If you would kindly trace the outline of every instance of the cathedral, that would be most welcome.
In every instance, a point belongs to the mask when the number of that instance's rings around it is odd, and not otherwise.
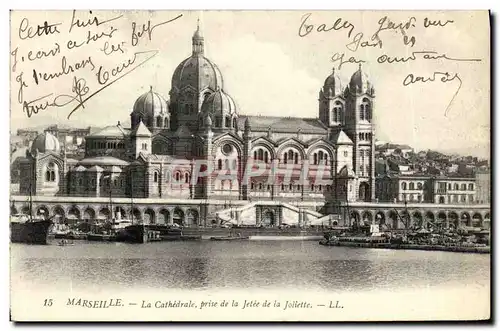
[[[343,84],[333,69],[318,93],[318,118],[309,118],[244,115],[237,102],[237,96],[231,96],[226,92],[223,76],[217,65],[205,57],[203,36],[199,26],[192,37],[192,54],[178,65],[173,74],[168,98],[151,88],[136,99],[130,114],[131,127],[124,127],[119,122],[85,137],[85,158],[78,160],[68,158],[58,139],[46,131],[35,138],[21,166],[20,192],[26,195],[31,191],[36,196],[109,197],[167,199],[313,201],[324,203],[343,201],[375,201],[374,132],[373,113],[374,89],[361,67],[353,74],[348,84]]]

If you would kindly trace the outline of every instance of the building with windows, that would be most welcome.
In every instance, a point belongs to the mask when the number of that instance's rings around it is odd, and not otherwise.
[[[162,199],[170,198],[236,200],[315,201],[322,204],[338,201],[375,201],[375,177],[373,103],[375,96],[374,87],[360,65],[345,85],[333,69],[319,91],[318,118],[304,118],[244,115],[234,98],[227,91],[221,71],[205,54],[204,39],[199,26],[192,38],[192,54],[178,65],[173,74],[168,98],[151,88],[136,99],[130,114],[131,127],[124,127],[119,122],[85,136],[85,157],[79,160],[68,158],[54,134],[47,130],[36,137],[21,165],[21,194],[27,194],[30,188],[35,195],[82,197],[120,197]],[[249,168],[256,173],[251,176],[243,176]]]
[[[380,202],[399,202],[422,203],[451,204],[457,205],[472,204],[478,203],[476,196],[476,179],[472,177],[454,177],[423,175],[416,174],[414,175],[382,175],[377,178],[376,185],[377,197]]]
[[[476,192],[477,192],[476,196],[478,203],[483,204],[490,204],[491,194],[491,178],[490,169],[486,167],[478,168],[475,174],[476,182]]]
[[[80,146],[84,141],[86,136],[90,134],[91,130],[91,127],[83,128],[72,128],[64,126],[58,125],[53,125],[48,127],[43,131],[49,133],[57,137],[60,142],[64,145],[75,145]]]

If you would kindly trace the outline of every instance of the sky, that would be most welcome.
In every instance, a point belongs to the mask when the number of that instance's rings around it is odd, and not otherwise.
[[[53,124],[71,125],[76,127],[113,125],[119,121],[127,123],[135,100],[151,87],[168,99],[172,74],[179,63],[191,55],[191,38],[199,18],[205,41],[205,56],[218,65],[224,78],[224,88],[236,101],[240,114],[306,117],[318,117],[318,92],[335,65],[345,87],[359,64],[348,62],[351,57],[363,62],[362,69],[368,76],[375,89],[374,119],[377,140],[408,144],[418,150],[433,149],[487,157],[490,149],[490,95],[489,25],[487,12],[446,12],[252,11],[112,11],[76,12],[74,18],[84,22],[95,17],[100,21],[121,17],[98,26],[79,27],[74,25],[69,33],[72,20],[72,11],[16,12],[12,13],[11,48],[11,132],[19,128]],[[25,85],[22,90],[23,101],[30,101],[52,93],[48,100],[62,94],[72,95],[73,79],[84,78],[90,94],[102,87],[96,77],[100,66],[112,76],[111,69],[133,57],[135,51],[158,51],[157,55],[90,99],[67,120],[68,115],[75,106],[75,101],[63,107],[49,107],[28,118],[18,98],[20,87],[20,74]],[[63,56],[70,65],[90,59],[94,67],[89,64],[73,73],[46,81],[38,76],[38,85],[33,77],[33,69],[39,74],[60,72]],[[430,54],[469,61],[455,61],[444,59],[424,59],[423,52],[415,55],[415,60],[390,64],[377,61],[383,55],[390,57],[410,57],[420,51],[435,52]],[[182,14],[174,21],[153,27],[150,40],[147,30],[139,39],[136,46],[132,46],[133,22],[139,31],[149,20],[152,26],[172,19]],[[357,39],[369,42],[378,29],[397,26],[401,22],[402,28],[384,29],[377,34],[383,46],[353,48]],[[68,49],[68,41],[76,43],[87,40],[89,34],[111,33],[111,38],[104,36],[74,49]],[[32,50],[31,59],[38,49],[47,52],[53,48],[56,54],[29,61],[28,54]],[[106,56],[103,50],[105,42],[121,46],[122,50]],[[34,36],[37,27],[46,21],[59,31],[51,33],[39,28],[41,36]],[[449,22],[443,26],[424,27],[425,17],[432,21]],[[428,79],[434,76],[434,81],[408,83],[411,75]],[[344,63],[339,70],[339,61],[331,62],[335,54],[344,54]],[[434,72],[449,73],[447,80],[443,75]],[[410,45],[404,45],[404,34]],[[321,24],[331,31],[322,31]],[[410,47],[413,36],[415,45]]]

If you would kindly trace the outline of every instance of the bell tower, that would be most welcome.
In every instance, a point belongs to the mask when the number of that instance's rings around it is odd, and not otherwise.
[[[346,104],[345,129],[346,133],[354,143],[353,154],[353,168],[358,178],[358,186],[356,190],[359,201],[373,201],[375,198],[375,131],[375,126],[373,122],[373,115],[375,91],[367,75],[363,71],[360,63],[358,70],[352,76],[348,87],[345,92]]]
[[[338,134],[345,122],[345,100],[343,94],[343,89],[340,77],[336,73],[334,67],[331,74],[325,79],[324,84],[319,93],[319,118],[323,124],[329,128],[329,137],[330,139]]]

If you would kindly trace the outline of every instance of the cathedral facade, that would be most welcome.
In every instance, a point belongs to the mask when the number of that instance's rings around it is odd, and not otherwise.
[[[169,199],[181,198],[188,199],[309,201],[316,201],[324,203],[339,201],[373,201],[375,197],[374,150],[375,132],[373,120],[374,88],[360,66],[345,86],[334,71],[327,77],[319,91],[318,106],[318,118],[300,118],[244,115],[238,107],[238,103],[227,93],[222,73],[204,54],[204,38],[198,26],[192,38],[192,54],[178,65],[173,75],[168,99],[151,88],[137,99],[130,115],[131,127],[124,127],[119,123],[85,137],[85,156],[81,161],[68,158],[56,137],[47,131],[36,137],[21,166],[20,193],[44,196],[98,197],[119,197]]]

